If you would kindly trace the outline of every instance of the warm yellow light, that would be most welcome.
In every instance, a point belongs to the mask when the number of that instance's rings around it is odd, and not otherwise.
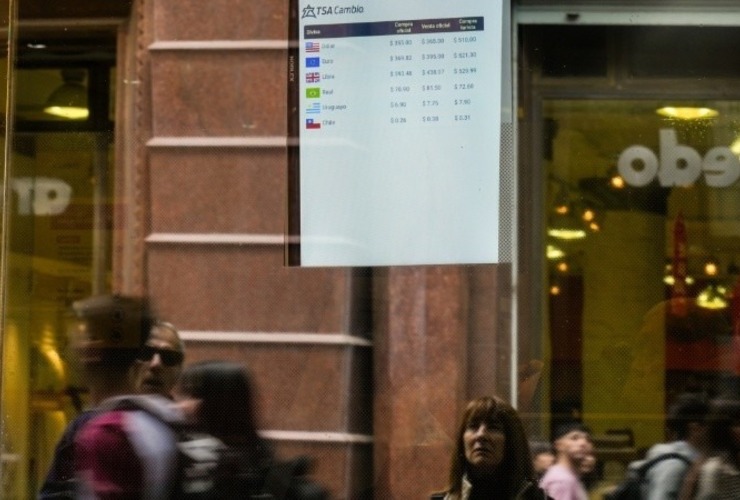
[[[548,230],[548,235],[555,238],[565,240],[572,240],[581,239],[586,237],[586,231],[582,229],[573,229],[553,228]]]
[[[698,295],[696,300],[698,306],[709,309],[722,309],[728,307],[728,302],[726,298],[726,294],[727,292],[725,287],[721,286],[710,285]]]
[[[555,208],[555,212],[562,215],[566,214],[569,212],[569,208],[567,204],[563,204],[561,205],[557,205]]]
[[[589,227],[592,231],[597,232],[600,230],[600,227],[598,223],[594,221],[592,221],[589,225]]]
[[[587,222],[593,221],[595,217],[595,212],[591,209],[585,209],[582,215],[582,219]]]
[[[88,118],[89,114],[89,110],[85,107],[65,106],[50,106],[43,109],[48,114],[68,119],[80,120]]]
[[[546,255],[547,259],[552,260],[556,260],[561,258],[565,256],[565,252],[561,249],[553,245],[547,245],[546,251]]]
[[[740,137],[739,137],[734,140],[730,146],[731,151],[736,155],[740,156]]]
[[[666,274],[663,279],[663,281],[666,285],[673,286],[675,283],[675,277],[671,274]],[[686,276],[684,280],[686,285],[693,285],[695,282],[694,278],[691,276]]]
[[[619,175],[615,175],[610,178],[610,183],[613,188],[617,189],[621,189],[625,187],[625,183],[624,179],[620,176]]]
[[[564,273],[568,271],[569,267],[567,263],[568,262],[561,261],[563,262],[559,262],[556,267],[557,267],[558,271],[562,272]]]
[[[655,111],[660,115],[673,119],[686,120],[706,119],[715,117],[719,115],[718,111],[711,108],[701,107],[683,107],[666,106]]]
[[[552,285],[550,288],[550,294],[554,296],[559,295],[561,291],[560,287],[557,285]]]
[[[713,261],[709,261],[705,263],[704,268],[704,273],[708,276],[716,276],[718,272],[717,263]]]

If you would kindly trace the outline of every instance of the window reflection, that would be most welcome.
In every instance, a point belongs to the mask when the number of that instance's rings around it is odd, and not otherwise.
[[[3,498],[32,498],[47,471],[54,447],[65,426],[85,406],[86,394],[68,347],[66,315],[73,300],[110,290],[113,160],[112,123],[110,119],[111,73],[113,38],[60,43],[51,37],[42,43],[36,36],[33,46],[22,45],[17,64],[14,108],[15,122],[10,161],[7,302],[3,356],[3,407],[6,427],[14,431],[4,437]]]
[[[730,147],[740,134],[737,124],[739,104],[733,101],[675,102],[676,107],[696,107],[717,110],[716,117],[687,120],[669,119],[656,112],[666,102],[654,100],[549,100],[544,103],[544,118],[549,124],[551,157],[545,159],[547,170],[546,200],[549,283],[546,288],[552,361],[551,404],[553,420],[584,413],[599,434],[626,427],[632,431],[638,449],[663,440],[665,410],[677,394],[688,391],[716,396],[736,389],[739,365],[736,340],[740,299],[737,260],[740,253],[740,163]],[[598,230],[589,230],[589,221],[598,221]]]

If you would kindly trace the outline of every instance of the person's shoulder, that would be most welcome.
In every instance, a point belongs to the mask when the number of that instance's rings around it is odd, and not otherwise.
[[[182,421],[183,417],[182,413],[178,407],[170,400],[160,395],[146,394],[136,394],[132,395],[124,395],[110,398],[101,403],[98,410],[102,412],[117,411],[143,411],[167,423],[178,424]]]
[[[671,453],[675,451],[675,443],[657,443],[650,447],[644,457],[648,460],[667,453]]]
[[[697,459],[697,452],[687,443],[678,441],[677,442],[657,444],[652,447],[646,455],[646,459],[643,463],[650,464],[650,469],[680,468],[687,467]]]
[[[562,465],[558,464],[555,464],[548,468],[548,469],[543,476],[540,481],[540,485],[546,484],[552,481],[562,482],[563,481],[572,481],[578,479],[576,475],[570,470]]]

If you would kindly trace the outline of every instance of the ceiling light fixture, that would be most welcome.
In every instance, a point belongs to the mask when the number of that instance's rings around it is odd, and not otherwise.
[[[708,309],[723,309],[728,307],[727,290],[723,285],[711,284],[701,291],[697,297],[696,302],[698,306]]]
[[[548,244],[546,248],[546,256],[548,260],[557,260],[565,257],[566,253],[561,249],[554,245]]]
[[[658,109],[655,111],[660,115],[671,119],[686,120],[692,120],[707,119],[717,117],[720,113],[716,110],[711,108],[703,107],[679,106],[666,106]]]
[[[87,119],[89,115],[87,89],[83,83],[85,76],[85,70],[77,68],[71,68],[61,70],[63,82],[63,84],[51,93],[47,100],[44,108],[44,112],[51,115],[72,120],[80,120]]]

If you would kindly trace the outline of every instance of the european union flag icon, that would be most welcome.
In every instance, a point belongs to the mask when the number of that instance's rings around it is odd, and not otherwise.
[[[306,67],[308,68],[312,68],[319,67],[320,65],[320,57],[307,57],[306,60]]]

